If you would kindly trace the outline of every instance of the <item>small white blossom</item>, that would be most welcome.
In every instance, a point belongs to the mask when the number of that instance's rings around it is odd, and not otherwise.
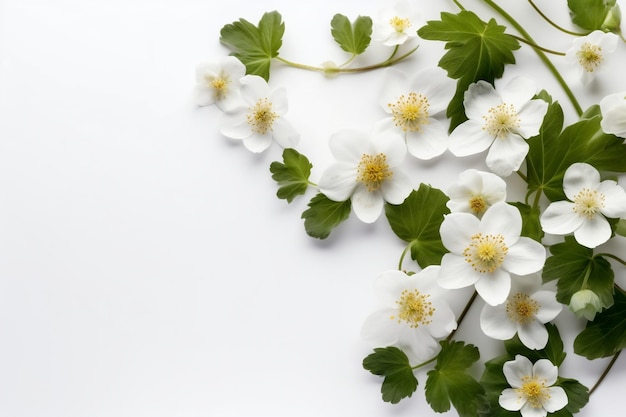
[[[382,213],[385,201],[394,204],[401,204],[412,191],[412,185],[407,175],[398,168],[406,156],[406,147],[401,136],[393,132],[388,131],[380,132],[364,132],[356,130],[343,130],[332,135],[329,141],[330,151],[337,160],[325,170],[319,181],[319,190],[333,201],[344,201],[351,199],[352,207],[357,217],[365,223],[373,223]]]
[[[382,120],[377,126],[381,129],[389,129],[399,132],[405,139],[408,151],[411,155],[424,160],[431,159],[444,153],[448,145],[448,125],[446,117],[446,110],[449,102],[454,94],[457,83],[446,75],[445,71],[438,67],[423,69],[410,77],[395,68],[386,68],[381,95],[381,106],[390,116]]]
[[[447,205],[451,212],[461,212],[470,213],[480,217],[492,205],[506,200],[506,182],[500,177],[492,173],[469,169],[459,174],[458,181],[450,186],[447,191],[449,198]]]
[[[552,202],[546,209],[540,218],[541,227],[546,233],[558,235],[565,235],[573,233],[577,242],[589,248],[594,248],[608,241],[611,236],[611,228],[607,218],[617,218],[626,217],[626,191],[617,182],[610,180],[600,181],[600,173],[592,166],[585,163],[574,163],[566,170],[563,180],[563,187],[567,200]]]
[[[497,305],[506,301],[511,289],[511,273],[518,275],[526,275],[537,272],[543,267],[546,256],[545,248],[538,242],[526,237],[521,237],[522,218],[518,209],[502,201],[490,207],[480,219],[469,213],[453,213],[446,215],[440,229],[442,243],[450,251],[442,257],[439,282],[442,287],[450,289],[462,288],[473,285],[480,296],[488,305]]]
[[[609,95],[602,99],[599,104],[602,116],[601,123],[601,127],[604,132],[608,134],[612,134],[626,139],[626,91],[623,92]]]
[[[281,88],[272,91],[267,82],[261,77],[254,75],[247,75],[241,79],[241,96],[237,104],[231,109],[222,115],[220,131],[223,135],[232,139],[242,140],[245,147],[249,150],[256,153],[266,150],[271,144],[273,139],[284,148],[294,147],[300,137],[293,127],[283,116],[287,111],[287,98],[285,90]]]
[[[437,285],[437,276],[440,266],[429,266],[423,270],[410,276],[401,271],[395,270],[385,272],[378,276],[374,282],[374,290],[380,302],[379,308],[367,318],[363,324],[361,333],[363,338],[376,346],[385,346],[394,345],[402,349],[413,363],[421,362],[432,358],[440,348],[436,339],[448,336],[457,326],[454,314],[446,301],[445,291]]]
[[[618,36],[613,33],[596,30],[583,37],[577,37],[573,40],[571,48],[566,51],[566,60],[577,66],[578,70],[578,74],[583,84],[587,84],[591,82],[602,69],[606,67],[606,62],[607,56],[615,51],[618,43]]]
[[[417,31],[421,25],[418,12],[414,7],[412,3],[407,0],[401,0],[393,7],[388,7],[380,10],[373,26],[372,40],[376,42],[380,42],[387,46],[392,46],[404,44],[408,39],[417,37]]]
[[[205,106],[214,104],[222,110],[227,110],[233,107],[238,97],[241,86],[240,81],[245,74],[246,69],[243,63],[233,56],[228,56],[218,62],[206,62],[199,64],[196,69],[196,85],[194,91],[195,101],[198,106]]]
[[[514,360],[503,363],[503,372],[508,383],[512,387],[503,390],[499,398],[499,405],[507,411],[520,411],[522,417],[545,417],[548,413],[553,413],[565,407],[568,403],[567,395],[562,387],[554,386],[558,377],[558,368],[547,359],[539,359],[534,364],[527,358],[517,354]]]
[[[456,156],[466,156],[479,153],[489,149],[486,159],[487,166],[495,173],[504,177],[519,169],[530,148],[525,140],[538,134],[548,107],[545,101],[531,98],[537,93],[533,80],[519,76],[512,79],[506,84],[502,85],[502,79],[496,80],[495,88],[487,82],[482,80],[470,85],[464,96],[464,107],[468,120],[456,127],[449,137],[449,149]]]
[[[507,340],[517,334],[521,342],[530,349],[542,349],[546,346],[548,339],[548,333],[544,324],[554,319],[562,311],[562,305],[556,299],[556,291],[542,288],[541,283],[541,277],[538,273],[527,276],[513,276],[511,290],[505,303],[496,306],[484,305],[480,317],[480,327],[487,336],[499,340]]]

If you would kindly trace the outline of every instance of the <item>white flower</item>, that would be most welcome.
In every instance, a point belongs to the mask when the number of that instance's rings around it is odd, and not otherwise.
[[[603,131],[608,134],[612,134],[626,139],[626,91],[623,92],[609,95],[601,100],[599,104],[601,110],[602,118],[600,123]]]
[[[510,294],[505,303],[495,306],[485,305],[481,311],[480,320],[481,329],[489,337],[499,340],[507,340],[513,337],[516,333],[523,344],[530,349],[542,349],[546,346],[548,339],[548,333],[544,324],[554,319],[562,311],[562,305],[556,299],[556,291],[541,288],[541,277],[538,273],[522,277],[516,276],[512,278],[512,285]]]
[[[451,212],[461,212],[470,213],[480,217],[492,204],[506,201],[506,182],[500,177],[494,174],[473,169],[469,169],[459,174],[457,182],[449,187],[447,193],[450,198],[447,205]]]
[[[448,78],[444,70],[438,67],[432,67],[418,72],[409,78],[406,74],[394,68],[386,68],[381,97],[381,104],[383,108],[390,116],[379,123],[378,127],[382,129],[392,129],[401,133],[405,139],[409,153],[417,158],[426,160],[441,155],[447,148],[449,125],[446,121],[446,110],[449,102],[454,94],[456,84],[454,80]]]
[[[537,272],[543,267],[546,255],[543,245],[529,238],[520,236],[522,224],[521,214],[516,208],[502,201],[490,207],[480,219],[469,213],[453,213],[446,215],[440,229],[442,243],[451,252],[445,254],[442,259],[439,282],[442,287],[450,289],[461,288],[473,285],[483,300],[490,305],[502,304],[509,295],[511,284],[510,274],[525,275]]]
[[[531,98],[536,94],[536,88],[532,80],[519,76],[502,86],[501,79],[496,80],[496,88],[487,82],[482,80],[470,85],[464,96],[464,107],[468,120],[456,127],[449,137],[449,149],[456,156],[466,156],[482,152],[489,148],[486,160],[487,166],[495,173],[501,176],[507,176],[519,169],[529,150],[529,146],[525,139],[537,135],[548,107],[545,101]]]
[[[602,70],[606,65],[605,63],[607,55],[615,51],[618,41],[618,36],[613,33],[606,33],[600,30],[595,30],[588,35],[581,37],[577,37],[573,40],[571,48],[566,51],[566,59],[578,67],[579,76],[583,84],[587,84],[593,80],[598,72]]]
[[[374,283],[374,289],[380,301],[380,308],[369,316],[363,324],[361,333],[363,338],[377,346],[385,346],[394,345],[401,348],[413,363],[421,362],[432,358],[438,350],[439,345],[435,339],[448,336],[457,326],[454,314],[446,301],[445,291],[437,285],[437,276],[440,266],[430,266],[415,274],[410,276],[401,271],[394,270],[383,273],[377,277]]]
[[[245,147],[254,153],[265,151],[271,144],[273,139],[284,148],[296,146],[299,136],[293,127],[283,116],[287,110],[287,99],[285,90],[282,88],[272,91],[266,81],[261,77],[254,75],[247,75],[241,79],[241,96],[239,102],[222,116],[220,132],[227,137],[242,140]]]
[[[523,417],[545,417],[548,412],[553,413],[568,405],[568,399],[564,389],[558,386],[552,386],[557,382],[558,368],[547,359],[539,359],[534,364],[527,358],[517,354],[514,360],[503,363],[503,373],[511,388],[504,389],[499,398],[499,403],[501,407],[509,411],[520,411]]]
[[[547,207],[540,219],[541,225],[544,232],[557,235],[566,235],[573,232],[577,242],[589,248],[594,248],[607,241],[611,236],[611,227],[606,218],[617,218],[626,217],[626,191],[614,181],[610,180],[600,181],[600,173],[592,166],[585,163],[574,163],[566,170],[563,180],[564,193],[569,200],[553,202]]]
[[[329,141],[330,150],[337,161],[327,168],[319,180],[319,190],[333,201],[344,201],[351,199],[352,207],[355,213],[360,220],[367,223],[373,223],[381,214],[386,201],[392,204],[401,204],[412,191],[412,186],[408,176],[398,169],[406,154],[406,147],[402,138],[397,134],[389,131],[372,133],[353,130],[343,130],[332,135]]]
[[[590,321],[594,320],[596,314],[602,310],[603,306],[601,301],[596,293],[588,289],[580,290],[573,294],[570,300],[569,307],[571,311],[575,313],[577,317],[586,319]]]
[[[410,2],[406,0],[401,0],[395,6],[381,9],[374,24],[372,38],[373,41],[382,43],[387,46],[392,46],[404,44],[410,38],[417,37],[417,31],[421,25],[418,13]]]
[[[233,56],[228,56],[219,62],[206,62],[197,65],[196,72],[196,85],[194,91],[195,101],[198,106],[205,106],[214,104],[222,110],[227,110],[232,108],[238,96],[241,85],[240,80],[245,74],[246,69],[243,63]]]

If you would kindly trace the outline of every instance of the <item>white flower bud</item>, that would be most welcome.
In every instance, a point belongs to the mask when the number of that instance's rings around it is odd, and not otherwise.
[[[570,310],[576,314],[580,318],[584,318],[590,321],[594,319],[596,314],[602,310],[602,304],[598,296],[592,291],[588,289],[582,290],[575,293],[571,298],[569,306]]]

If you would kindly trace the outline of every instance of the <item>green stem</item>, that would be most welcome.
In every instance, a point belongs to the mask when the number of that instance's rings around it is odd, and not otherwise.
[[[579,117],[583,112],[581,107],[573,93],[557,69],[544,53],[542,50],[534,49],[534,50],[542,61],[554,76],[565,92],[572,104]],[[537,43],[532,38],[525,30],[515,19],[499,6],[491,0],[483,0],[485,3],[498,13],[505,19],[529,42],[535,44]]]
[[[528,183],[528,179],[526,175],[525,175],[519,171],[516,171],[517,175],[525,182]]]
[[[465,10],[465,9],[461,3],[457,0],[453,0],[453,1],[457,6],[460,10]]]
[[[583,282],[580,289],[583,290],[587,289],[587,285],[591,272],[591,263],[589,263],[586,268],[585,271],[585,275],[583,279]]]
[[[473,303],[477,297],[477,293],[475,290],[465,306],[464,310],[461,313],[457,321],[457,329],[453,330],[448,336],[446,339],[447,341],[451,340],[453,336],[463,321]]]
[[[606,377],[618,358],[622,350],[618,350],[613,356],[611,360],[597,381],[591,389],[590,388],[589,395],[590,395],[595,391],[604,379]]]
[[[554,22],[543,13],[536,5],[532,0],[528,0],[530,4],[535,10],[544,20],[555,28],[567,34],[577,36],[584,36],[588,34],[589,33],[581,33],[570,31],[560,26]]]
[[[519,41],[528,45],[532,47],[533,48],[538,49],[547,53],[548,53],[560,56],[564,56],[567,55],[563,52],[552,50],[533,43],[532,43],[525,39],[521,37],[513,35],[509,35],[512,36]]]
[[[435,361],[437,358],[437,356],[434,357],[426,361],[412,367],[412,369],[417,369]]]
[[[611,258],[625,266],[626,266],[626,261],[620,258],[615,255],[608,253],[601,253],[599,254],[594,255],[597,256],[602,256]]]
[[[315,183],[310,181],[307,181],[307,183],[308,185],[313,187],[318,188],[318,184]]]
[[[412,247],[412,243],[410,243],[410,244],[406,246],[401,255],[398,266],[398,270],[402,271],[403,270],[402,267],[403,261],[410,248]]]
[[[536,192],[535,197],[532,208],[536,210],[539,206],[540,199],[542,194],[540,189],[539,188]]]

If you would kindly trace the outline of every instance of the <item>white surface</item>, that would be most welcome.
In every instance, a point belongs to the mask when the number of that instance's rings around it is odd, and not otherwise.
[[[375,303],[370,284],[377,273],[396,267],[403,246],[382,219],[373,225],[360,224],[354,215],[323,243],[306,236],[300,216],[312,194],[289,205],[274,196],[276,188],[267,168],[282,152],[277,146],[258,156],[218,134],[217,108],[196,108],[191,101],[195,64],[228,54],[218,41],[220,27],[241,17],[256,23],[264,11],[279,10],[287,26],[281,54],[288,59],[313,64],[346,58],[329,37],[329,21],[335,13],[372,16],[388,2],[320,1],[158,1],[0,0],[0,417],[343,416],[435,416],[423,399],[423,374],[416,395],[396,406],[382,402],[379,392],[381,380],[361,369],[361,359],[371,351],[359,338],[360,325]],[[287,88],[291,108],[287,116],[303,135],[298,149],[313,161],[315,182],[329,159],[326,138],[339,127],[369,127],[381,114],[376,100],[381,72],[327,80],[320,75],[276,66],[270,83]],[[411,162],[417,180],[444,189],[466,166],[480,166],[481,157],[456,160],[448,155],[428,163]],[[520,65],[507,69],[506,77],[521,73],[535,77],[540,85],[561,101],[571,123],[574,114],[562,92],[526,46],[515,54]],[[592,417],[614,405],[626,371],[626,361],[623,357],[580,416]],[[605,362],[590,362],[570,354],[561,372],[591,387]],[[584,108],[612,91],[626,90],[626,82],[614,65],[614,79],[601,81],[591,92],[575,85]],[[409,71],[437,64],[444,44],[424,41],[415,58],[399,67]],[[497,351],[499,344],[477,337],[478,325],[470,315],[456,337],[479,344],[486,359]],[[566,50],[570,42],[543,23],[531,23],[529,31],[555,49]],[[436,19],[441,10],[456,11],[451,1],[418,1],[425,19]],[[525,2],[499,2],[524,22],[540,22]],[[567,343],[581,325],[565,312],[558,320]],[[567,22],[565,5],[537,2],[561,22]],[[488,16],[477,0],[464,0],[465,6]],[[616,57],[624,63],[626,46],[620,43]]]

